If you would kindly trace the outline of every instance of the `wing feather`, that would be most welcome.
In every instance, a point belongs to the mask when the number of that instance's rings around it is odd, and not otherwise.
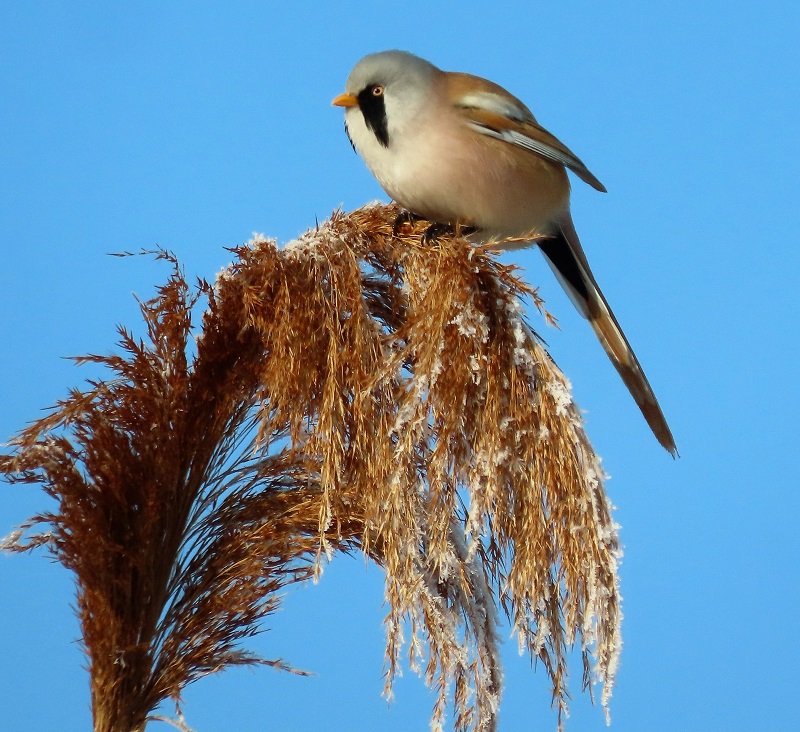
[[[465,94],[456,104],[470,127],[480,133],[530,151],[543,158],[564,165],[582,180],[600,192],[606,192],[606,188],[589,170],[585,164],[567,147],[553,135],[536,123],[525,107],[520,108],[510,101],[489,92]]]

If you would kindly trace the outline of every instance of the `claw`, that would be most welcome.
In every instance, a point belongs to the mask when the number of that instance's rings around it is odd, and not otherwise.
[[[444,223],[432,223],[425,231],[422,236],[422,240],[423,244],[430,244],[434,242],[443,235],[447,235],[465,237],[477,231],[476,227],[460,224],[455,225]]]
[[[433,243],[442,236],[446,234],[454,235],[455,231],[453,225],[442,223],[432,223],[424,232],[422,235],[422,243],[427,245]]]
[[[396,216],[393,226],[393,236],[398,237],[401,229],[405,224],[413,224],[417,221],[422,220],[422,217],[408,210],[404,210]]]

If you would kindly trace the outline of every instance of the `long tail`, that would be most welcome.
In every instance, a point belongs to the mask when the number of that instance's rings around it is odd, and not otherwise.
[[[569,214],[566,215],[557,233],[551,238],[536,242],[567,293],[581,314],[588,319],[603,347],[640,409],[648,424],[661,445],[675,457],[679,455],[672,434],[652,389],[630,345],[600,289],[593,275]]]

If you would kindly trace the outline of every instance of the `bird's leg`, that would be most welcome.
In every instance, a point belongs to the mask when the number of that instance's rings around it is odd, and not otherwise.
[[[393,226],[393,234],[396,238],[398,236],[401,228],[406,224],[412,224],[424,218],[408,210],[404,209],[396,216]]]
[[[474,226],[463,224],[459,224],[456,228],[456,235],[464,237],[467,237],[477,232],[479,228]]]
[[[425,231],[422,236],[422,240],[423,244],[430,244],[437,240],[442,235],[448,235],[461,236],[465,237],[477,231],[476,227],[471,226],[458,223],[456,225],[445,223],[432,223]]]
[[[422,233],[422,243],[427,245],[433,243],[442,236],[447,234],[451,235],[455,233],[455,229],[451,224],[439,223],[433,223]]]

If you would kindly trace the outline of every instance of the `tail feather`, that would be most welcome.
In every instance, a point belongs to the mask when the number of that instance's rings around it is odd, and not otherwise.
[[[538,245],[567,293],[581,314],[588,319],[601,344],[633,397],[651,429],[661,445],[675,457],[679,455],[672,434],[652,389],[631,347],[592,273],[569,214],[567,214],[558,231],[552,238],[539,241]]]

